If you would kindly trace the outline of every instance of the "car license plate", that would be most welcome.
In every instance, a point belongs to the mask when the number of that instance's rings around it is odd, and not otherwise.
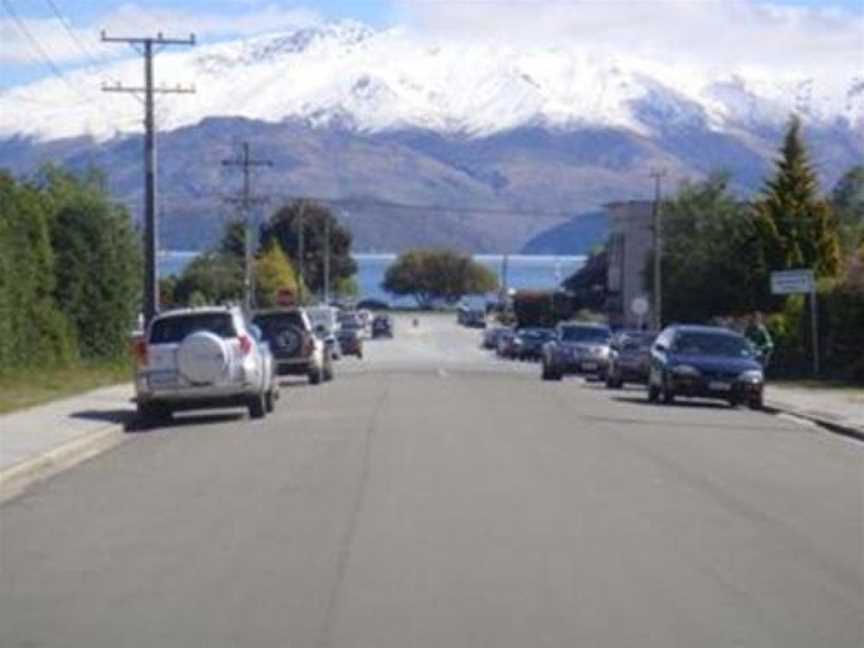
[[[177,383],[177,373],[174,371],[161,371],[159,372],[154,372],[149,375],[149,382],[151,386],[155,388],[166,387],[174,387]]]
[[[582,366],[584,371],[592,371],[597,369],[597,363],[589,362],[585,363],[584,362]]]
[[[709,388],[713,391],[720,391],[725,392],[731,390],[731,384],[725,382],[713,381],[709,383]]]

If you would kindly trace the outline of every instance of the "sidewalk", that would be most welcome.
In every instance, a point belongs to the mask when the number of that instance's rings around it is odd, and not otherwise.
[[[767,408],[793,414],[816,422],[864,440],[864,392],[852,390],[807,388],[769,384],[766,388],[765,401]]]
[[[124,425],[133,419],[135,408],[131,401],[133,390],[131,383],[104,388],[44,405],[0,416],[0,500],[19,491],[21,485],[52,474],[94,455],[122,441],[124,437]]]

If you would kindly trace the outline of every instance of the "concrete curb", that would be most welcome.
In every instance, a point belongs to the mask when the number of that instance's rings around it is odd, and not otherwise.
[[[19,495],[35,483],[46,479],[102,453],[118,445],[127,438],[123,425],[112,423],[98,429],[87,432],[48,451],[22,461],[0,472],[0,503],[5,502]]]
[[[783,413],[798,417],[812,422],[834,433],[864,442],[864,430],[830,419],[823,417],[777,402],[768,402],[766,401],[763,408],[766,412],[774,414]]]

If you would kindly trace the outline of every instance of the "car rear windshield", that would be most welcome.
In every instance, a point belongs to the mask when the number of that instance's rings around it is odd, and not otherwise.
[[[672,350],[676,353],[684,355],[699,355],[729,357],[753,357],[753,351],[746,339],[740,336],[703,332],[690,332],[679,334],[674,342]]]
[[[258,314],[253,317],[253,323],[261,329],[264,339],[271,340],[287,328],[293,326],[301,330],[305,330],[303,319],[301,313],[297,312],[286,312],[284,313],[278,313]]]
[[[610,336],[610,330],[596,327],[572,326],[562,328],[562,340],[570,342],[596,342],[600,343],[609,341]]]
[[[190,334],[201,331],[213,333],[223,338],[231,338],[237,336],[230,313],[202,313],[197,314],[172,317],[156,320],[153,324],[150,339],[150,344],[162,344],[179,343]]]
[[[624,350],[629,351],[638,351],[650,349],[656,336],[655,334],[635,333],[629,333],[622,338],[622,345]]]

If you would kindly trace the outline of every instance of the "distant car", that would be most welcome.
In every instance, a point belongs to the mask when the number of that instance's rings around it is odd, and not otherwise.
[[[483,334],[482,344],[483,348],[495,350],[497,347],[499,336],[506,332],[510,332],[513,330],[508,327],[502,326],[496,326],[494,327],[487,327]]]
[[[362,360],[363,354],[363,341],[361,335],[362,329],[355,327],[347,327],[343,326],[337,334],[337,336],[343,355],[353,355]]]
[[[499,334],[497,342],[496,352],[499,357],[508,358],[512,358],[515,351],[517,331],[511,329],[507,329]]]
[[[647,383],[650,364],[650,351],[657,332],[635,330],[618,331],[613,337],[610,346],[609,361],[605,376],[606,387],[619,389],[626,383],[636,383],[643,384]]]
[[[539,360],[542,356],[544,345],[555,338],[555,331],[551,329],[541,328],[527,328],[521,330],[518,335],[518,343],[516,344],[515,353],[520,360]]]
[[[207,307],[172,311],[156,317],[136,344],[135,390],[138,415],[145,423],[169,418],[174,411],[237,406],[247,407],[251,418],[262,418],[274,408],[279,395],[273,356],[267,344],[259,339],[260,332],[248,323],[242,312],[236,307]]]
[[[555,338],[543,345],[542,364],[542,380],[560,380],[564,375],[580,373],[591,375],[602,375],[608,364],[611,331],[608,326],[600,324],[573,322],[565,322],[557,325]]]
[[[673,325],[663,330],[657,338],[652,348],[648,384],[648,399],[653,402],[672,403],[676,397],[701,397],[725,400],[733,406],[746,402],[752,409],[761,409],[763,405],[764,375],[763,369],[752,346],[744,336],[721,327],[686,325]]]
[[[386,337],[391,339],[394,335],[392,319],[386,315],[378,315],[373,319],[371,331],[372,338]]]
[[[304,310],[299,308],[288,308],[257,311],[252,320],[261,329],[264,339],[268,342],[275,357],[278,375],[307,375],[310,384],[317,385],[324,381],[332,380],[334,374],[331,354],[327,349],[324,341],[318,338],[315,334],[308,316]]]

